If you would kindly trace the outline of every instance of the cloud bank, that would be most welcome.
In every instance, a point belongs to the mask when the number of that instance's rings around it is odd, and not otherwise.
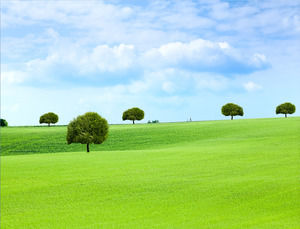
[[[137,49],[134,45],[121,44],[113,46],[103,45],[99,45],[91,49],[79,47],[76,44],[58,45],[52,48],[48,56],[43,59],[34,59],[27,62],[17,71],[10,71],[4,72],[3,81],[10,83],[26,83],[26,81],[40,81],[40,83],[56,83],[69,80],[63,77],[69,76],[70,83],[75,83],[74,78],[78,79],[91,80],[91,85],[97,81],[102,82],[116,77],[121,80],[128,81],[144,76],[145,72],[154,71],[162,71],[165,69],[177,69],[181,71],[196,72],[200,73],[205,72],[218,73],[226,76],[234,74],[245,74],[260,70],[267,68],[269,64],[266,58],[263,54],[256,53],[250,56],[245,55],[239,50],[232,47],[226,42],[214,42],[202,39],[197,39],[186,43],[180,42],[171,42],[160,46],[160,47],[142,51]]]

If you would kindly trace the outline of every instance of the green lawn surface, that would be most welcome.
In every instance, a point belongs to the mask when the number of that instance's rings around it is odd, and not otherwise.
[[[1,228],[234,228],[300,228],[300,117],[291,118],[213,121],[198,122],[132,125],[111,125],[108,141],[101,145],[91,145],[91,153],[86,153],[84,145],[76,144],[66,145],[66,127],[15,127],[1,128],[1,154],[7,156],[1,156]]]

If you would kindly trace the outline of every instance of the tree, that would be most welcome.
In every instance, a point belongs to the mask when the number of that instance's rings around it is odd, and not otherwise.
[[[227,116],[231,116],[231,120],[233,120],[233,116],[238,116],[236,115],[242,116],[244,115],[243,108],[236,104],[232,103],[228,103],[223,106],[222,107],[221,111],[223,115]]]
[[[296,108],[294,104],[287,102],[282,104],[281,104],[276,107],[276,114],[284,114],[285,116],[285,118],[287,118],[287,114],[293,114],[296,110]]]
[[[0,119],[0,125],[1,127],[5,127],[9,125],[8,124],[6,120],[4,119]]]
[[[57,123],[59,118],[58,119],[58,115],[52,112],[48,112],[50,113],[46,113],[41,116],[40,117],[39,123],[41,124],[43,123],[47,123],[49,127],[51,122],[53,124]]]
[[[107,138],[108,136],[108,131],[109,127],[106,119],[102,118],[100,115],[95,112],[88,112],[83,115],[78,116],[78,117],[69,123],[67,131],[67,144],[76,143],[86,144],[87,146],[87,152],[89,152],[89,144],[93,143],[96,144],[100,144],[104,142]]]
[[[122,117],[123,121],[128,120],[134,121],[133,122],[133,124],[135,124],[135,120],[142,120],[144,117],[144,111],[136,107],[129,109],[124,112],[123,111],[123,115]]]

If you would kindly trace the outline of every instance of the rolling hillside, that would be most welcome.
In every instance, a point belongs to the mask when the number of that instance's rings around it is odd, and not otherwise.
[[[85,147],[78,144],[67,145],[65,141],[66,127],[13,127],[1,129],[1,153],[8,156],[1,156],[1,228],[238,228],[300,228],[300,198],[299,174],[300,168],[300,117],[292,118],[200,122],[134,125],[111,125],[109,139],[102,145],[92,145],[90,154],[84,153]]]

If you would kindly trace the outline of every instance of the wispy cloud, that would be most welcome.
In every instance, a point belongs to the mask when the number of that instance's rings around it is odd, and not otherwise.
[[[147,63],[154,66],[159,66],[176,67],[207,72],[222,72],[223,74],[234,73],[247,73],[267,67],[269,63],[267,62],[266,57],[262,54],[255,54],[251,57],[243,55],[241,51],[232,47],[226,42],[213,42],[208,40],[198,39],[187,43],[177,42],[169,43],[157,48],[147,51],[145,55]]]
[[[262,86],[251,81],[248,82],[244,84],[243,85],[243,86],[246,90],[252,92],[250,91],[254,91],[262,89]]]
[[[91,49],[81,47],[76,44],[70,44],[54,46],[45,59],[34,59],[24,63],[23,68],[13,73],[8,71],[5,78],[6,79],[10,76],[13,76],[14,80],[6,80],[11,83],[22,83],[26,81],[26,76],[28,76],[28,80],[40,81],[41,83],[60,82],[60,80],[66,81],[69,74],[69,80],[76,84],[74,77],[78,79],[82,78],[87,80],[92,79],[91,85],[98,80],[102,81],[108,77],[123,76],[128,80],[136,79],[143,76],[146,71],[158,71],[171,68],[193,72],[207,72],[220,73],[224,75],[241,73],[245,74],[266,68],[269,64],[263,54],[254,54],[250,56],[243,55],[241,51],[231,47],[227,42],[213,42],[201,39],[197,39],[187,43],[178,42],[168,43],[163,45],[158,48],[153,48],[149,50],[137,50],[134,45],[119,44],[115,46],[99,45]],[[137,74],[132,74],[134,70]]]

